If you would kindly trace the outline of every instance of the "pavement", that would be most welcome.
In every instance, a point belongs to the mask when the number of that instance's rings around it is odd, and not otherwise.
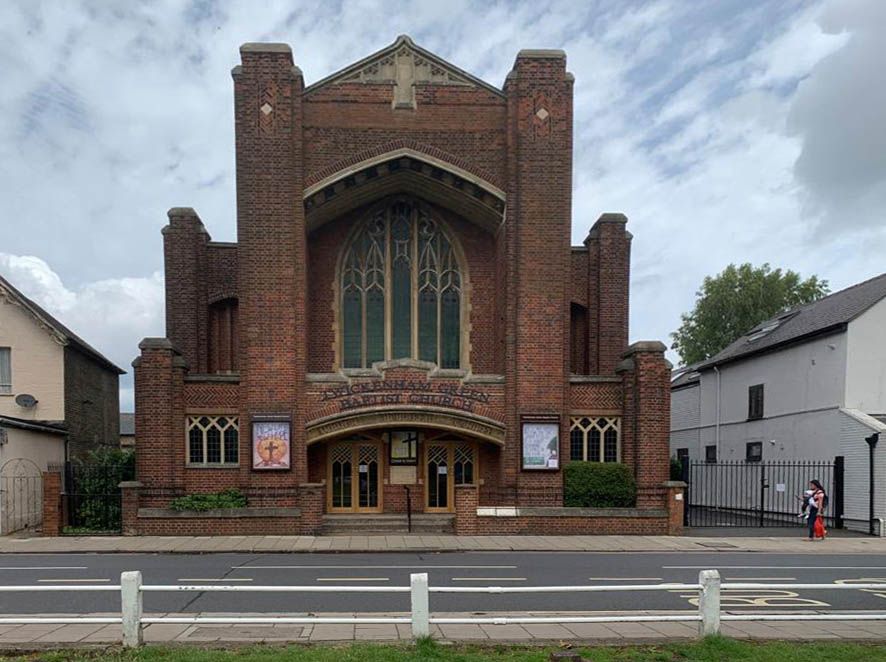
[[[793,537],[779,536],[734,537],[730,536],[448,536],[437,535],[317,536],[182,536],[176,537],[154,536],[114,536],[0,537],[0,554],[11,553],[42,554],[46,553],[149,552],[175,553],[260,552],[371,552],[399,551],[416,552],[489,551],[653,552],[683,552],[716,551],[804,553],[886,553],[886,538],[864,537],[829,537],[826,541],[810,542],[800,532]]]
[[[698,624],[693,622],[631,623],[554,623],[537,624],[431,624],[431,636],[439,641],[496,644],[508,643],[531,644],[629,644],[693,639],[698,637]],[[410,624],[397,624],[234,625],[226,624],[149,624],[144,629],[145,642],[151,644],[187,644],[204,646],[255,643],[323,643],[360,641],[393,642],[411,639]],[[781,640],[881,641],[886,638],[886,621],[783,621],[722,623],[721,634],[738,639]],[[0,625],[0,650],[31,650],[45,648],[99,646],[121,643],[120,625],[58,624],[35,625]],[[510,616],[576,616],[572,613],[511,613]],[[476,617],[476,614],[454,612],[434,615],[447,618]],[[356,613],[311,614],[326,617],[355,617]],[[191,613],[187,616],[219,617],[219,613]],[[144,614],[158,618],[167,615],[161,612]],[[405,613],[390,613],[383,616],[406,617]],[[114,614],[98,613],[90,616],[108,616]],[[277,616],[301,616],[308,614],[287,614]],[[654,612],[631,612],[649,614]]]

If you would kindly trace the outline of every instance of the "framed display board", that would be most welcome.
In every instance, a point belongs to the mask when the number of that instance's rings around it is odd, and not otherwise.
[[[532,418],[526,417],[521,422],[522,469],[526,471],[558,471],[560,467],[559,460],[559,444],[560,424],[558,418]]]
[[[415,430],[392,430],[388,432],[389,450],[389,462],[390,466],[417,466],[418,462],[418,432]]]
[[[291,422],[287,420],[252,420],[252,468],[257,471],[276,470],[289,470],[291,466]]]

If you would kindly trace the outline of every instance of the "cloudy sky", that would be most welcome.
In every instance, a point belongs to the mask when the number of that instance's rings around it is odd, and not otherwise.
[[[244,2],[4,0],[0,14],[0,272],[127,370],[142,336],[164,335],[161,229],[170,206],[195,206],[215,240],[235,240],[235,197],[231,67],[238,63],[238,45],[250,41],[287,41],[309,84],[392,42],[401,33],[472,73],[500,87],[520,48],[564,48],[575,77],[575,156],[573,242],[580,243],[601,211],[624,211],[634,236],[631,339],[666,339],[692,304],[701,279],[732,262],[769,263],[826,278],[836,290],[886,270],[886,1],[716,0],[505,2],[463,0],[398,2],[392,0]],[[121,406],[132,407],[131,377],[122,382]]]

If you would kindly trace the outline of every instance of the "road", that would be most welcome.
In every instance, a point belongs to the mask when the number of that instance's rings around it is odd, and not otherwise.
[[[0,613],[82,613],[120,610],[117,592],[75,592],[77,584],[117,584],[122,570],[141,570],[146,584],[308,585],[333,587],[338,585],[407,586],[412,572],[429,572],[430,585],[473,586],[606,585],[695,582],[701,569],[718,568],[726,581],[825,583],[863,581],[884,583],[883,593],[860,590],[828,591],[724,591],[723,608],[796,610],[823,609],[886,610],[886,555],[773,554],[747,553],[524,553],[475,552],[469,553],[281,554],[66,554],[42,555],[8,554],[0,556],[0,585],[49,585],[71,587],[61,592],[0,593]],[[409,594],[356,594],[334,593],[299,594],[182,592],[145,594],[145,611],[230,612],[371,612],[408,610]],[[656,609],[678,610],[695,609],[693,591],[655,592],[639,593],[433,594],[430,599],[433,611],[582,611]]]

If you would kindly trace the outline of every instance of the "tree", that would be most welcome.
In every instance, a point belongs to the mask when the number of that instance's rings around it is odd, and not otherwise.
[[[768,263],[758,267],[746,263],[739,266],[731,264],[719,274],[705,277],[697,296],[694,310],[681,315],[682,324],[671,336],[674,341],[671,348],[677,351],[685,365],[708,359],[760,323],[790,308],[817,300],[829,293],[828,282],[814,275],[804,280],[794,271],[772,270]]]

